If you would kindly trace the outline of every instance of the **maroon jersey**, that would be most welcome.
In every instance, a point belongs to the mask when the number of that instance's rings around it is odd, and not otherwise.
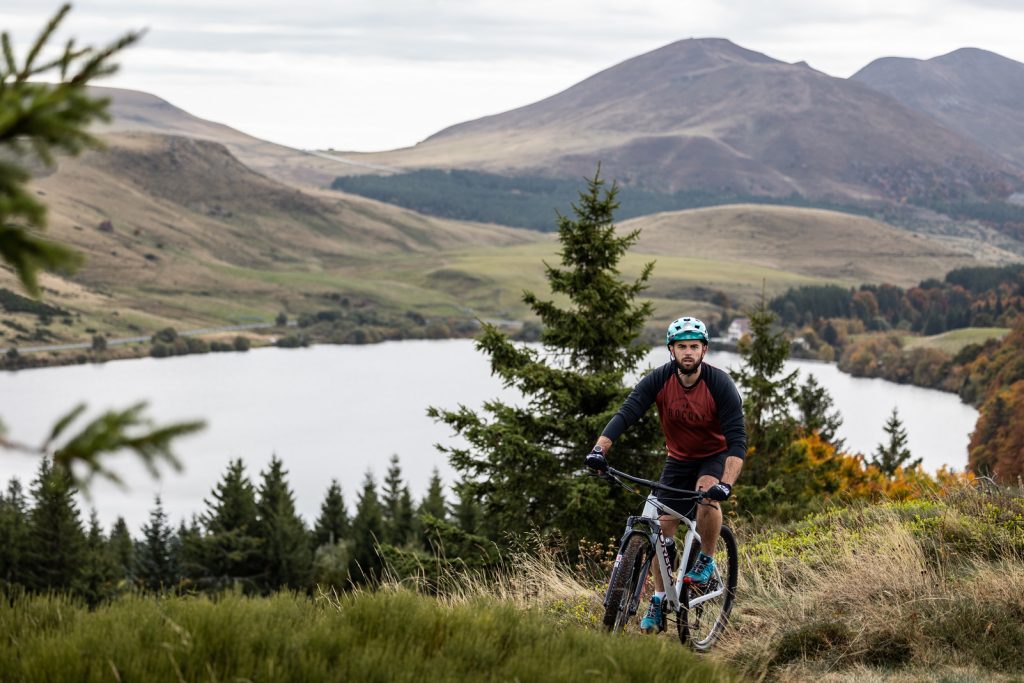
[[[665,438],[668,455],[678,460],[697,460],[723,453],[742,458],[746,455],[746,434],[740,397],[734,383],[726,372],[702,362],[700,376],[692,387],[684,387],[673,361],[654,370],[641,380],[603,431],[603,435],[614,442],[626,429],[640,419],[652,404],[656,404]]]

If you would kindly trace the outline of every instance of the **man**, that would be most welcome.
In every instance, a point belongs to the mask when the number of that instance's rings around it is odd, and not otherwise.
[[[683,317],[669,324],[666,341],[671,358],[670,362],[652,371],[639,382],[604,430],[585,462],[588,467],[599,471],[608,468],[605,457],[618,437],[656,403],[667,449],[667,457],[660,482],[674,488],[705,491],[714,504],[697,506],[697,528],[702,548],[692,568],[683,578],[686,584],[704,585],[714,576],[715,567],[713,555],[721,529],[722,513],[717,503],[728,499],[741,470],[746,452],[746,434],[741,401],[734,382],[724,371],[703,362],[708,346],[707,328],[703,322],[694,317]],[[644,633],[665,630],[665,616],[662,606],[665,595],[660,572],[654,572],[656,592],[640,625]],[[669,516],[660,516],[662,532],[666,538],[673,538],[679,521]],[[668,506],[678,510],[668,494],[658,496]]]

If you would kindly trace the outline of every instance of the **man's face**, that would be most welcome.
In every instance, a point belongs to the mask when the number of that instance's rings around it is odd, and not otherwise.
[[[670,346],[670,350],[677,364],[687,371],[691,370],[702,361],[706,352],[706,346],[701,340],[680,340],[673,342]]]

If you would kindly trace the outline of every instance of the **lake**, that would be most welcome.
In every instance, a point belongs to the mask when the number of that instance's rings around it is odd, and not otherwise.
[[[158,493],[172,522],[205,510],[204,502],[232,459],[243,458],[254,484],[274,453],[284,461],[300,513],[312,523],[332,478],[340,481],[350,511],[368,469],[380,483],[392,454],[397,454],[415,499],[422,498],[433,468],[438,468],[447,487],[454,476],[444,456],[435,450],[434,443],[460,444],[448,428],[425,417],[426,407],[456,408],[460,403],[475,409],[489,398],[517,399],[517,395],[490,375],[488,359],[476,351],[471,340],[389,342],[363,346],[319,346],[303,349],[262,349],[247,353],[223,353],[160,359],[147,358],[106,363],[0,373],[0,416],[8,427],[8,438],[28,445],[41,443],[56,420],[81,401],[89,402],[88,416],[145,399],[156,422],[203,418],[209,422],[205,431],[178,441],[175,451],[185,466],[181,474],[162,467],[163,477],[154,481],[131,455],[114,456],[107,461],[126,481],[125,491],[98,479],[82,509],[95,508],[106,529],[121,514],[135,532],[145,523]],[[966,463],[966,447],[978,414],[954,395],[872,379],[857,379],[839,372],[835,365],[793,360],[786,367],[814,374],[829,390],[845,421],[840,433],[852,450],[870,454],[883,439],[883,424],[896,405],[908,432],[910,450],[932,471],[945,464],[962,470]],[[35,457],[0,451],[0,483],[16,475],[27,489],[38,466]],[[709,352],[707,361],[726,369],[739,365],[738,355]],[[648,358],[653,365],[665,362],[668,353],[658,348]]]

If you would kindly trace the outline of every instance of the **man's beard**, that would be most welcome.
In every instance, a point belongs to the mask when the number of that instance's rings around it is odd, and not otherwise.
[[[700,357],[694,360],[692,367],[688,371],[679,360],[675,359],[676,366],[682,374],[688,377],[696,373],[699,369],[703,360],[704,354],[703,352]]]

